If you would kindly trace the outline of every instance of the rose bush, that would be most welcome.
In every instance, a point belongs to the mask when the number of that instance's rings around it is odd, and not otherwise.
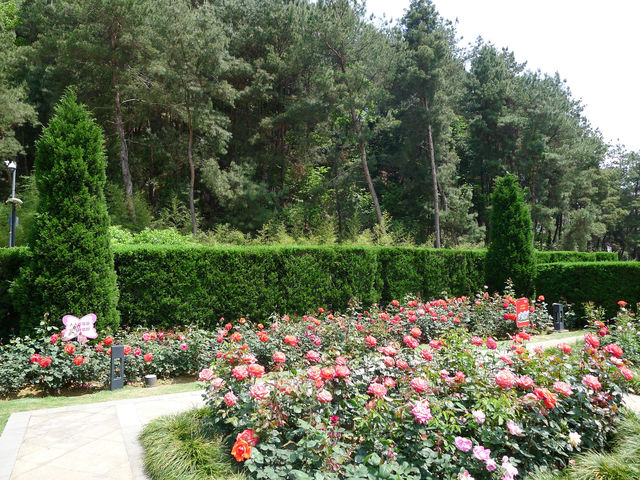
[[[195,374],[210,363],[214,357],[215,336],[205,331],[194,328],[168,331],[121,330],[90,341],[86,339],[63,341],[58,329],[43,322],[34,337],[14,337],[8,344],[0,346],[0,396],[7,396],[31,385],[50,391],[87,385],[100,386],[108,383],[111,348],[115,345],[124,345],[125,369],[124,376],[126,381],[140,381],[146,374],[153,373],[164,379],[186,374]]]
[[[402,306],[394,301],[387,310],[351,311],[346,315],[320,313],[296,319],[274,317],[270,326],[231,323],[218,332],[216,362],[200,373],[211,410],[210,422],[234,444],[233,453],[254,479],[310,479],[437,478],[514,479],[518,473],[543,465],[563,466],[573,451],[603,446],[613,428],[627,380],[603,346],[568,349],[529,352],[522,344],[529,335],[516,335],[506,351],[486,347],[487,336],[468,333],[475,305],[462,298],[422,303],[414,300]],[[510,300],[506,306],[482,295],[478,302],[492,302],[505,311],[511,308]],[[241,434],[248,431],[257,442],[249,447]]]

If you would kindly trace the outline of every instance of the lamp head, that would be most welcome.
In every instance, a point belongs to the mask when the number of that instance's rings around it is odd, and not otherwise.
[[[7,160],[3,163],[12,171],[15,171],[17,166],[15,161],[11,161]]]

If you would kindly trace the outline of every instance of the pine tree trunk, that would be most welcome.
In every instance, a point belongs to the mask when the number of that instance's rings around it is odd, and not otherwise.
[[[441,248],[441,234],[440,229],[439,206],[438,184],[436,167],[435,162],[435,156],[431,123],[429,119],[427,120],[428,144],[429,148],[430,162],[433,186],[434,204],[434,227],[436,235],[435,246],[437,248]],[[429,108],[428,101],[425,97],[424,104],[427,115],[429,114]]]
[[[383,220],[381,210],[376,192],[369,171],[366,153],[366,146],[362,137],[361,127],[356,115],[354,106],[351,104],[350,109],[355,131],[359,139],[358,143],[361,155],[361,161],[363,169],[376,212],[378,226],[383,226]]]
[[[124,130],[122,116],[120,97],[117,80],[116,69],[114,64],[111,65],[112,81],[112,86],[114,93],[114,117],[116,129],[120,145],[120,158],[123,180],[125,188],[125,198],[127,210],[133,223],[137,223],[136,215],[133,200],[133,192],[132,179],[129,166],[128,151]],[[111,35],[111,46],[115,49],[115,35]]]

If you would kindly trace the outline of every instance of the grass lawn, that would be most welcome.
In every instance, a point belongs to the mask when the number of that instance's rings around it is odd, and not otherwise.
[[[49,396],[43,397],[31,396],[7,400],[0,400],[0,433],[2,432],[11,414],[17,412],[62,407],[93,403],[138,398],[150,396],[194,391],[199,389],[197,382],[192,381],[185,383],[176,383],[164,385],[159,385],[153,388],[146,388],[139,386],[127,386],[116,391],[104,390],[83,394],[72,393],[73,396]]]

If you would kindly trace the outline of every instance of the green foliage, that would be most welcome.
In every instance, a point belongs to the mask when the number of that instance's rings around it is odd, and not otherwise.
[[[20,313],[20,330],[28,333],[47,311],[53,318],[60,318],[66,314],[81,316],[91,312],[97,314],[99,327],[117,327],[120,318],[117,311],[118,293],[108,230],[109,222],[104,195],[106,157],[104,152],[102,131],[83,106],[77,103],[75,94],[70,90],[65,93],[56,109],[56,113],[37,144],[36,181],[39,194],[39,203],[29,244],[32,256],[28,265],[23,268],[11,292]]]
[[[597,262],[593,263],[581,262],[560,262],[556,263],[538,265],[534,283],[537,296],[543,294],[549,303],[564,301],[576,304],[576,309],[579,314],[583,313],[582,303],[590,301],[605,308],[608,316],[613,316],[618,308],[617,301],[624,300],[633,306],[640,301],[640,262]]]
[[[484,268],[486,281],[491,291],[503,291],[506,281],[510,278],[513,282],[517,294],[530,294],[533,289],[532,282],[535,268],[532,239],[532,224],[529,211],[524,201],[522,192],[514,175],[508,175],[497,180],[492,198],[491,228],[490,232],[491,240],[486,256]]]
[[[563,262],[598,262],[607,261],[611,262],[619,260],[616,252],[589,252],[567,251],[534,251],[535,264]]]
[[[241,480],[245,477],[235,471],[227,447],[219,436],[212,433],[207,427],[206,417],[207,409],[184,412],[173,416],[156,419],[144,427],[140,437],[141,442],[145,450],[144,465],[146,473],[154,480],[219,480],[223,478],[230,480]]]

